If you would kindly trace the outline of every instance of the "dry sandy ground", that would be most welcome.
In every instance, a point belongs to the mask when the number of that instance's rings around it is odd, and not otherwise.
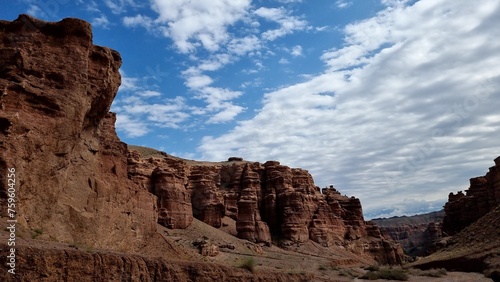
[[[253,258],[256,263],[255,271],[268,270],[289,273],[313,273],[316,277],[315,281],[370,281],[356,278],[366,272],[363,267],[371,264],[370,260],[360,262],[360,258],[339,248],[326,248],[312,242],[298,246],[289,246],[290,250],[286,250],[273,246],[269,247],[257,245],[247,241],[239,239],[231,235],[235,233],[235,222],[229,218],[224,218],[224,227],[217,229],[195,219],[191,226],[183,230],[171,230],[159,225],[157,236],[138,253],[145,256],[162,257],[167,260],[203,261],[238,267],[247,259]],[[21,230],[16,243],[35,247],[59,249],[78,249],[85,252],[111,252],[106,250],[98,250],[85,246],[76,246],[70,243],[54,242],[44,235],[28,230]],[[422,282],[426,281],[449,282],[493,281],[478,273],[470,273],[448,272],[446,276],[439,278],[416,276],[411,276],[409,281]],[[197,247],[192,244],[196,239],[203,239],[216,245],[232,245],[235,249],[220,248],[218,256],[212,257],[201,256]],[[6,241],[9,233],[5,230],[0,230],[0,240]],[[392,280],[374,280],[378,281],[394,281]]]

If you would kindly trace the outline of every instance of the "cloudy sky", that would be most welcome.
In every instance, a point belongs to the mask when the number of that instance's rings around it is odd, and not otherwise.
[[[449,192],[468,189],[468,178],[484,174],[500,152],[500,0],[352,0],[209,0],[120,0],[86,1],[52,0],[46,1],[18,0],[0,3],[0,19],[13,20],[22,12],[55,22],[66,17],[79,17],[92,23],[95,43],[113,48],[123,54],[122,85],[111,110],[118,113],[117,128],[120,138],[127,143],[148,146],[185,158],[218,161],[234,156],[254,161],[279,160],[282,164],[309,169],[319,187],[333,185],[343,193],[361,198],[366,218],[419,213],[441,209]]]

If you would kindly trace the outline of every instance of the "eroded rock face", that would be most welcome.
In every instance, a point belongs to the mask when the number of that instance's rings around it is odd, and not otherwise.
[[[153,171],[152,176],[154,189],[153,193],[158,197],[158,223],[172,229],[178,228],[181,229],[187,228],[193,221],[191,200],[191,197],[184,185],[184,179],[174,171],[163,169],[158,167]]]
[[[404,216],[385,219],[376,219],[372,221],[379,226],[381,231],[387,238],[391,238],[395,241],[400,243],[405,253],[410,256],[425,256],[435,251],[435,245],[441,240],[442,236],[441,226],[444,215],[444,211],[439,211],[426,214],[411,216]]]
[[[188,225],[175,226],[164,221],[165,215],[174,214],[181,210],[184,217],[188,212],[188,204],[167,209],[162,213],[164,194],[159,193],[157,181],[153,181],[155,171],[176,171],[175,177],[168,173],[169,181],[164,181],[162,185],[173,191],[187,191],[190,195],[193,216],[206,223],[220,228],[222,217],[228,216],[236,220],[237,237],[257,243],[271,244],[273,237],[288,244],[304,243],[311,240],[326,246],[340,246],[360,254],[366,254],[384,263],[400,263],[403,259],[402,250],[384,237],[377,226],[364,221],[361,204],[358,198],[343,196],[333,188],[327,188],[321,193],[308,172],[302,169],[295,169],[282,165],[276,161],[269,161],[264,164],[238,161],[231,161],[220,163],[190,164],[174,157],[154,158],[138,160],[137,153],[131,151],[129,158],[129,177],[143,187],[148,187],[159,199],[159,223],[170,228],[184,228]],[[175,196],[167,196],[168,200],[175,198],[174,202],[180,200]],[[185,183],[176,188],[174,183]],[[187,198],[183,196],[182,202]]]
[[[156,230],[156,200],[154,196],[127,178],[127,146],[118,139],[114,129],[115,115],[108,111],[120,84],[119,68],[121,64],[120,55],[115,51],[92,44],[91,28],[88,23],[77,19],[65,19],[56,23],[47,23],[24,15],[12,22],[0,21],[0,109],[0,167],[16,169],[19,190],[18,223],[26,228],[43,230],[43,236],[59,241],[76,242],[100,248],[127,250],[141,246]],[[5,181],[0,182],[0,197],[5,201]]]
[[[303,274],[292,272],[274,272],[262,270],[252,273],[244,269],[213,263],[167,261],[160,258],[153,258],[136,255],[108,252],[87,252],[69,249],[62,250],[58,249],[46,249],[20,246],[16,248],[19,255],[15,276],[5,271],[0,271],[0,280],[5,282],[16,281],[40,281],[42,276],[44,281],[130,281],[159,282],[182,281],[287,281],[314,281],[315,277],[311,274]],[[0,262],[4,266],[7,262],[7,256],[0,256]],[[1,249],[9,249],[6,244],[0,243]],[[213,252],[206,255],[214,254]]]
[[[465,191],[465,195],[461,190],[456,194],[450,192],[448,201],[445,205],[445,216],[443,222],[443,231],[447,235],[454,235],[482,217],[495,208],[500,204],[500,156],[494,160],[496,166],[490,167],[485,176],[470,178],[470,185],[469,189]]]

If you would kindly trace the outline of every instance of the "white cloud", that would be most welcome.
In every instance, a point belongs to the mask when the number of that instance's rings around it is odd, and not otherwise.
[[[227,48],[229,52],[236,55],[241,56],[253,51],[257,50],[261,48],[261,43],[259,39],[254,35],[250,35],[242,38],[235,38],[231,40],[228,44]]]
[[[498,118],[500,79],[500,40],[499,2],[494,0],[483,0],[479,2],[442,0],[421,0],[410,6],[404,1],[386,1],[388,8],[372,18],[348,25],[345,29],[345,44],[343,48],[326,51],[322,57],[328,69],[305,82],[267,93],[263,101],[263,107],[254,118],[241,122],[229,133],[219,136],[206,136],[198,149],[206,160],[223,160],[234,154],[256,162],[276,159],[287,165],[306,168],[312,173],[319,186],[333,184],[344,193],[360,197],[366,214],[376,214],[381,209],[394,206],[387,214],[411,212],[401,207],[416,201],[414,208],[427,205],[429,209],[439,208],[439,203],[444,203],[449,192],[466,188],[469,177],[484,174],[500,150],[496,135],[500,130]],[[263,9],[258,12],[259,16],[274,21],[286,14],[277,9]]]
[[[224,105],[224,109],[211,117],[210,118],[207,122],[207,123],[211,124],[222,123],[227,122],[232,120],[240,113],[244,110],[244,108],[239,106],[228,103],[228,104]]]
[[[132,138],[146,135],[149,131],[145,122],[144,122],[139,119],[135,119],[130,117],[130,116],[123,114],[118,114],[117,117],[115,125],[118,131],[124,132],[128,137],[132,137]]]
[[[179,96],[165,99],[160,91],[148,89],[147,84],[139,78],[127,76],[123,71],[120,71],[122,78],[122,82],[117,97],[113,102],[111,110],[117,113],[117,120],[116,127],[118,132],[124,132],[127,136],[132,138],[146,135],[156,128],[173,128],[178,129],[184,126],[190,117],[190,108],[186,103],[185,98]]]
[[[216,0],[212,1],[190,0],[153,0],[151,4],[154,11],[158,14],[157,18],[141,15],[127,16],[123,18],[123,24],[128,27],[143,27],[156,34],[160,34],[173,40],[173,44],[178,51],[187,55],[194,64],[182,72],[186,86],[191,92],[194,98],[206,102],[205,108],[198,107],[193,110],[193,114],[206,115],[212,115],[205,120],[209,123],[226,122],[234,118],[246,108],[236,105],[235,99],[241,96],[242,92],[223,87],[218,87],[209,72],[213,72],[238,61],[245,56],[252,57],[257,69],[241,71],[248,73],[253,73],[264,68],[262,62],[256,60],[262,56],[260,49],[268,49],[266,42],[306,28],[306,21],[297,16],[293,16],[292,12],[282,7],[278,8],[269,8],[261,7],[257,9],[251,5],[251,0]],[[263,27],[258,21],[263,19],[278,24],[269,30],[259,30]],[[299,56],[303,51],[298,44],[290,53],[294,56]],[[236,24],[243,24],[241,28],[233,29]],[[272,54],[271,50],[266,50],[266,55]],[[298,1],[285,1],[289,3]]]
[[[146,28],[146,29],[151,31],[153,29],[154,25],[154,21],[150,18],[139,14],[135,16],[131,17],[125,17],[123,18],[123,22],[125,26],[133,27],[140,26]]]
[[[198,68],[192,67],[186,70],[182,73],[186,80],[185,85],[193,92],[196,99],[202,100],[206,103],[206,107],[203,110],[198,108],[191,111],[193,114],[202,115],[212,114],[213,115],[206,120],[207,123],[219,123],[231,121],[240,113],[245,109],[240,106],[234,105],[231,101],[241,96],[243,92],[237,91],[233,91],[229,89],[211,86],[214,81],[208,75],[202,74],[201,70],[212,70],[212,67],[206,67],[209,66],[214,66],[213,63],[203,62]]]
[[[27,15],[28,14],[34,17],[40,17],[41,13],[42,13],[41,9],[36,5],[30,5],[27,11]]]
[[[242,19],[246,14],[250,6],[250,0],[224,0],[202,1],[178,0],[153,0],[153,6],[155,10],[159,15],[158,22],[162,23],[165,27],[164,34],[172,38],[177,49],[183,53],[193,52],[197,46],[201,45],[205,49],[212,52],[219,50],[221,44],[228,41],[230,37],[227,31],[227,27]]]
[[[289,64],[290,63],[287,59],[283,58],[282,58],[277,62],[280,64]]]
[[[98,4],[94,1],[89,1],[85,2],[80,2],[80,4],[85,4],[86,6],[86,8],[85,9],[90,12],[92,12],[101,13],[101,9],[100,11]]]
[[[269,21],[277,22],[280,26],[278,29],[268,30],[262,33],[262,38],[266,40],[272,41],[278,38],[292,33],[298,30],[303,30],[307,28],[307,21],[303,20],[296,16],[291,16],[287,10],[283,7],[275,8],[271,8],[261,7],[253,12],[254,14],[263,18]]]
[[[293,56],[300,56],[302,55],[302,51],[303,51],[301,46],[299,45],[297,45],[293,47],[291,53],[289,53]]]
[[[137,5],[134,0],[104,0],[104,4],[111,10],[113,14],[121,14],[125,12],[126,12],[127,8],[130,7],[138,7],[138,3]]]
[[[277,0],[281,3],[286,3],[284,4],[293,3],[300,3],[303,1],[301,0]]]
[[[186,86],[193,89],[199,89],[209,85],[214,81],[208,76],[199,74],[201,75],[192,75],[187,77],[186,82]]]
[[[349,7],[354,3],[351,1],[341,0],[337,0],[336,2],[337,8],[342,9],[344,9]]]
[[[157,97],[161,96],[161,93],[157,91],[149,90],[145,90],[143,91],[139,91],[138,94],[143,97]]]
[[[102,14],[102,15],[96,18],[93,18],[92,23],[91,21],[92,26],[97,27],[108,28],[110,24],[109,20],[108,19],[105,15]]]

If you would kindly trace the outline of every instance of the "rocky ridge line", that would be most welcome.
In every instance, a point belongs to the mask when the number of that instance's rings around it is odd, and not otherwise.
[[[400,248],[381,234],[378,226],[364,221],[360,199],[341,195],[335,188],[325,188],[320,193],[320,188],[315,186],[311,175],[305,170],[284,166],[276,161],[269,161],[264,164],[239,160],[215,163],[188,162],[184,160],[166,155],[142,158],[138,151],[131,149],[129,153],[129,178],[143,189],[150,191],[158,197],[159,223],[168,228],[187,228],[194,217],[216,228],[221,227],[223,218],[227,216],[236,221],[236,231],[239,238],[267,245],[277,243],[283,246],[303,243],[309,240],[319,243],[326,247],[333,246],[340,246],[357,254],[364,255],[374,258],[381,263],[399,264],[405,259]]]
[[[470,188],[464,192],[460,191],[455,194],[450,192],[448,201],[445,205],[444,209],[446,214],[443,220],[443,232],[447,235],[451,236],[459,232],[485,215],[500,205],[500,156],[494,160],[495,165],[489,168],[489,170],[484,176],[476,177],[470,179]]]

